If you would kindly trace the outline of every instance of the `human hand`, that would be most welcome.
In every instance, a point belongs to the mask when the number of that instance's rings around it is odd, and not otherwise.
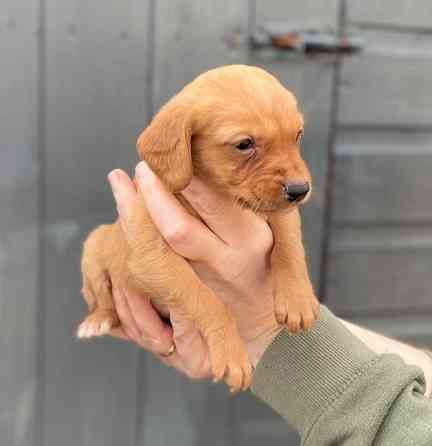
[[[270,254],[273,243],[272,231],[264,220],[251,212],[241,208],[208,187],[196,178],[182,193],[206,224],[189,214],[149,168],[142,161],[137,168],[136,175],[137,183],[148,210],[155,224],[164,238],[173,250],[188,260],[202,281],[218,295],[232,311],[238,326],[240,334],[245,343],[251,362],[255,366],[264,351],[281,329],[274,317],[270,263]],[[203,378],[211,376],[207,348],[198,332],[191,323],[172,313],[170,317],[172,327],[164,323],[147,297],[138,295],[133,289],[119,289],[114,283],[114,300],[122,325],[114,334],[132,341],[157,355],[165,363],[194,378]],[[121,223],[127,238],[128,230],[128,213],[138,193],[133,183],[123,171],[115,170],[108,176],[116,201]]]

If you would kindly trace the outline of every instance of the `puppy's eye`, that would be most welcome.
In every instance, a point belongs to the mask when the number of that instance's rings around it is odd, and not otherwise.
[[[301,141],[303,136],[303,130],[300,130],[297,134],[296,139],[296,143],[299,144],[300,144]]]
[[[253,139],[249,138],[246,138],[239,142],[236,146],[237,149],[243,151],[254,148],[255,147],[255,143]]]

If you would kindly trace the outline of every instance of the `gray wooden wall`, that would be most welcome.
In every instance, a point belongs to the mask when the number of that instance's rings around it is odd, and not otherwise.
[[[315,198],[304,211],[305,234],[312,275],[317,289],[324,291],[328,304],[340,314],[407,340],[432,344],[430,332],[432,269],[432,98],[432,6],[428,0],[348,0],[342,5],[339,0],[126,0],[3,0],[0,6],[0,320],[0,444],[7,446],[97,446],[227,445],[298,444],[283,422],[247,394],[230,399],[222,387],[189,382],[135,348],[110,339],[84,344],[75,341],[74,330],[85,309],[80,297],[79,260],[82,240],[91,228],[114,217],[113,204],[104,175],[115,166],[130,169],[135,162],[135,138],[161,104],[194,76],[211,67],[232,63],[258,64],[276,74],[300,98],[307,120],[304,151],[315,178]],[[352,30],[366,39],[364,53],[340,60],[325,56],[287,55],[276,50],[250,51],[248,37],[261,23],[284,19],[296,26]],[[333,150],[332,164],[328,166],[329,149]]]

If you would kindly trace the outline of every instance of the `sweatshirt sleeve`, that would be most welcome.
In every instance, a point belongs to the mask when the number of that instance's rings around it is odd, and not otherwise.
[[[310,332],[290,335],[284,330],[276,337],[259,362],[255,371],[252,386],[253,393],[276,411],[295,429],[300,433],[303,446],[353,446],[374,445],[379,446],[432,445],[432,401],[424,396],[425,388],[424,378],[420,369],[405,364],[399,356],[390,354],[376,355],[346,328],[338,320],[326,307],[322,306],[320,318]]]

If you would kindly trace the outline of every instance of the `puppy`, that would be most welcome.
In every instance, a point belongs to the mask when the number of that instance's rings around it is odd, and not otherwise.
[[[310,173],[300,154],[300,141],[303,134],[303,118],[298,109],[295,97],[270,74],[257,67],[234,65],[213,69],[201,75],[185,87],[162,108],[138,139],[137,147],[140,158],[145,160],[171,191],[177,194],[184,189],[195,175],[240,205],[266,218],[274,234],[274,247],[271,256],[275,315],[278,322],[286,325],[290,333],[308,329],[318,316],[319,306],[308,275],[303,245],[298,205],[305,202],[310,195],[312,186]],[[82,261],[83,294],[89,306],[89,313],[78,329],[78,336],[82,338],[104,335],[119,323],[111,293],[111,283],[128,283],[150,298],[157,308],[174,308],[193,321],[208,345],[212,372],[216,380],[224,379],[232,391],[247,389],[251,380],[251,365],[233,319],[228,309],[209,288],[200,281],[188,263],[170,249],[153,224],[141,200],[136,200],[133,220],[137,235],[126,241],[119,223],[101,226],[91,233],[84,245]],[[193,208],[179,195],[191,213]]]

